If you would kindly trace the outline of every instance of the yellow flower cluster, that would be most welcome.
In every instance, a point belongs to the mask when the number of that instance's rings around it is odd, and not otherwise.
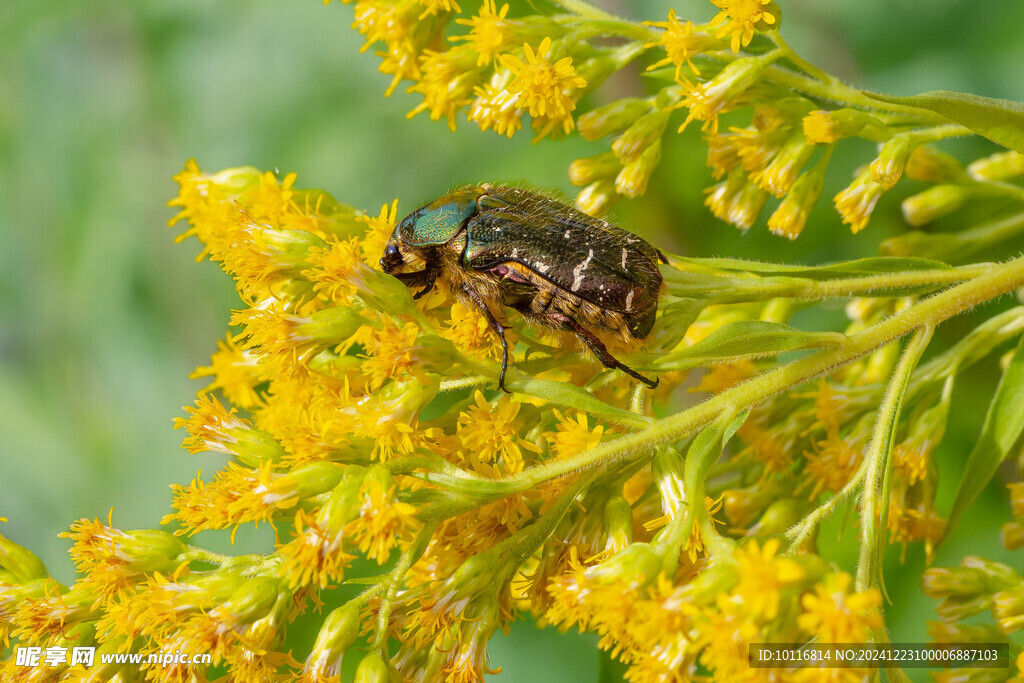
[[[706,205],[717,218],[745,230],[753,226],[774,197],[778,199],[766,223],[772,233],[791,239],[798,237],[822,194],[826,170],[836,144],[857,136],[878,144],[878,156],[858,170],[852,182],[833,197],[836,210],[855,234],[866,226],[880,198],[904,176],[936,184],[902,203],[907,223],[921,227],[956,210],[974,197],[1021,195],[1003,181],[1024,173],[1020,152],[1003,152],[976,161],[966,170],[928,144],[972,132],[930,112],[868,97],[807,63],[777,33],[782,10],[773,0],[711,0],[719,12],[704,24],[682,19],[671,9],[666,21],[629,22],[577,1],[565,4],[566,13],[510,17],[510,5],[485,0],[476,15],[464,19],[457,3],[413,0],[355,0],[354,27],[367,38],[366,47],[383,42],[381,71],[393,75],[388,94],[404,79],[412,83],[407,89],[424,97],[408,116],[424,112],[454,128],[460,110],[482,129],[510,136],[523,127],[522,117],[529,113],[536,139],[578,131],[587,141],[611,136],[610,151],[577,160],[569,167],[570,182],[580,187],[576,207],[594,215],[604,214],[618,198],[642,196],[662,157],[663,139],[675,109],[687,112],[679,131],[692,121],[703,122],[709,153],[707,162],[720,182],[707,189]],[[596,88],[612,74],[637,60],[649,64],[646,96],[617,99],[572,117],[580,98]],[[902,256],[921,240],[889,244],[889,249]],[[468,33],[445,36],[455,26],[468,28]],[[720,131],[719,118],[729,118],[728,130]],[[821,101],[835,103],[835,109],[820,110]]]
[[[626,678],[633,683],[652,683],[669,680],[695,680],[701,667],[711,672],[717,681],[783,680],[826,681],[833,674],[825,669],[807,668],[791,672],[780,669],[757,669],[748,667],[748,647],[757,642],[802,642],[809,639],[829,643],[866,642],[881,625],[881,596],[877,589],[854,591],[848,573],[830,573],[816,556],[780,557],[777,538],[761,544],[755,540],[734,549],[730,556],[701,569],[700,577],[678,584],[662,573],[666,561],[657,547],[637,542],[609,559],[597,562],[570,557],[570,571],[552,580],[549,589],[551,604],[546,617],[562,627],[574,626],[601,634],[600,646],[630,665]],[[860,678],[870,673],[867,669],[847,672]]]
[[[94,643],[104,652],[206,651],[237,680],[336,681],[341,659],[363,630],[374,646],[360,668],[400,671],[408,680],[480,681],[488,670],[485,642],[523,610],[551,623],[593,630],[630,669],[630,680],[685,679],[703,666],[724,680],[739,677],[740,650],[761,639],[855,641],[870,638],[880,623],[878,590],[858,587],[807,549],[800,534],[785,555],[779,537],[828,491],[838,500],[861,470],[868,418],[895,359],[882,347],[805,394],[786,394],[761,403],[738,430],[744,444],[730,485],[695,489],[678,452],[662,448],[649,466],[581,472],[578,458],[614,443],[650,421],[650,404],[621,376],[607,373],[579,395],[567,381],[593,377],[596,365],[574,348],[521,328],[517,333],[534,354],[514,362],[533,377],[536,394],[492,394],[498,366],[485,321],[441,290],[414,302],[407,287],[374,268],[399,213],[393,203],[374,217],[338,203],[324,192],[294,189],[294,180],[243,168],[208,175],[190,161],[180,175],[177,206],[207,255],[233,276],[244,305],[231,319],[236,329],[196,374],[211,381],[175,425],[185,430],[186,450],[227,454],[231,461],[212,476],[172,486],[175,532],[118,530],[111,522],[80,520],[69,532],[80,579],[68,588],[53,580],[30,552],[3,538],[6,577],[0,596],[3,636],[28,646],[54,638]],[[949,381],[935,373],[899,447],[889,521],[893,542],[929,541],[941,530],[930,513],[934,478],[929,456],[945,425]],[[708,306],[685,326],[669,326],[653,338],[669,352],[654,401],[660,406],[686,378],[671,359],[716,341],[724,328],[751,318],[786,319],[789,309],[755,295],[752,302]],[[393,567],[357,598],[326,616],[314,648],[302,662],[291,659],[284,626],[349,576],[357,557]],[[265,556],[224,557],[185,542],[181,536],[263,522],[276,529],[276,550]],[[739,358],[714,366],[695,389],[714,394],[733,391],[757,375],[765,361]],[[907,305],[898,299],[851,305],[851,333]],[[726,267],[694,264],[691,270],[666,269],[669,291],[688,292],[674,277],[739,278]],[[151,679],[185,680],[197,671],[185,667],[145,669]],[[399,642],[391,658],[380,658],[389,637]],[[634,412],[612,407],[632,400]]]
[[[804,667],[757,669],[746,666],[751,642],[844,643],[885,640],[879,559],[886,543],[921,546],[927,558],[960,513],[937,514],[935,449],[943,442],[955,377],[1024,330],[1024,306],[1004,310],[921,364],[934,327],[956,314],[1024,286],[1024,259],[956,268],[926,260],[874,259],[817,267],[671,256],[663,267],[658,318],[645,347],[621,350],[629,365],[661,379],[653,392],[601,367],[572,338],[526,328],[508,311],[512,394],[495,391],[501,350],[486,318],[439,286],[420,298],[377,266],[399,219],[397,200],[373,216],[338,202],[324,191],[296,189],[296,178],[242,168],[207,174],[192,160],[178,176],[177,221],[234,280],[241,300],[226,338],[194,376],[210,380],[176,424],[187,451],[228,456],[221,470],[172,487],[171,531],[119,530],[111,519],[75,522],[67,535],[79,577],[69,587],[55,580],[32,552],[0,535],[0,639],[21,646],[95,645],[99,653],[209,652],[211,665],[142,666],[147,680],[201,681],[223,672],[235,681],[341,682],[343,659],[359,658],[354,680],[470,683],[489,675],[487,640],[518,617],[597,633],[600,646],[626,664],[629,681],[864,680],[877,672]],[[716,183],[705,201],[716,216],[745,229],[777,198],[768,228],[792,239],[804,229],[835,145],[852,136],[876,141],[880,152],[834,200],[854,232],[863,228],[880,197],[905,175],[934,185],[903,203],[907,221],[917,226],[956,209],[972,196],[1021,194],[1007,179],[1024,173],[1024,156],[1008,151],[963,166],[929,144],[966,131],[915,108],[866,99],[803,61],[778,35],[779,7],[771,0],[711,0],[719,12],[704,25],[678,19],[640,24],[617,19],[578,0],[560,0],[564,14],[519,16],[489,0],[469,19],[454,0],[356,0],[354,25],[371,45],[383,42],[381,70],[424,98],[414,110],[454,124],[459,111],[484,129],[512,136],[528,114],[538,139],[577,131],[588,140],[610,136],[609,149],[571,165],[578,206],[599,214],[619,197],[642,195],[662,155],[662,142],[677,108],[701,123]],[[925,592],[942,600],[931,636],[938,642],[991,642],[1024,627],[1024,577],[1000,564],[969,557],[960,568],[933,568],[924,575]],[[854,577],[818,554],[819,524],[843,504],[858,514],[859,556]],[[581,97],[618,69],[644,57],[654,91],[575,114]],[[264,555],[222,555],[192,544],[195,534],[263,523],[275,529],[273,545]],[[788,326],[800,307],[849,297],[847,328],[840,332],[807,332]],[[138,678],[126,663],[66,664],[46,672],[67,680]],[[1024,344],[1008,360],[991,411],[1006,411],[1024,375]],[[1003,528],[1007,548],[1024,540],[1024,485],[1012,484],[1013,519]],[[973,231],[982,246],[1018,233],[1020,219]],[[1020,439],[1015,420],[998,415],[1000,458]],[[319,632],[301,652],[287,632],[295,619]],[[318,611],[344,582],[361,588],[322,617]],[[12,658],[0,664],[0,678],[16,680],[25,670]],[[886,247],[891,254],[925,239],[918,236]],[[988,610],[995,625],[963,623]],[[732,125],[741,110],[750,110],[750,125]],[[470,32],[447,38],[452,21]]]

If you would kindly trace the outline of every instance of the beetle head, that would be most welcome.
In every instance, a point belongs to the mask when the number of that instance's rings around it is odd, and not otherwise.
[[[398,246],[392,241],[387,246],[383,256],[380,260],[380,268],[386,273],[392,273],[398,267],[403,264],[404,260],[401,252]]]

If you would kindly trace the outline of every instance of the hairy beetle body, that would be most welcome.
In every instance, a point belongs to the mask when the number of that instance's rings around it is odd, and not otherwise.
[[[440,276],[462,301],[481,310],[502,343],[504,354],[499,384],[503,389],[509,350],[493,307],[510,307],[520,312],[527,320],[574,334],[608,367],[617,368],[653,387],[657,384],[615,360],[600,337],[634,345],[648,335],[654,323],[662,277],[658,268],[661,253],[637,236],[604,221],[597,220],[551,198],[518,188],[483,185],[463,188],[422,206],[397,224],[381,261],[382,268],[412,286],[424,287],[415,297],[423,296]],[[395,272],[407,262],[407,255],[423,262],[423,269],[415,272]]]

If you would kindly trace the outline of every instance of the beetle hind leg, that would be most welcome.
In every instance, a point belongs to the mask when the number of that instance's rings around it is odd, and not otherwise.
[[[626,374],[643,383],[651,389],[657,388],[660,379],[649,379],[617,360],[607,349],[603,342],[594,334],[572,319],[557,320],[564,317],[557,315],[557,319],[552,321],[558,326],[574,333],[601,362],[606,367],[620,370]]]

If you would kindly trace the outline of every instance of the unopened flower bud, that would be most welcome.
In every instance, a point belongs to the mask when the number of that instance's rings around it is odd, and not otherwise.
[[[804,500],[791,497],[775,500],[765,511],[758,523],[751,528],[750,532],[759,536],[782,533],[798,522],[804,509]]]
[[[659,554],[647,543],[637,542],[631,544],[623,550],[601,563],[585,569],[586,577],[603,585],[617,584],[621,583],[633,588],[649,584],[654,581],[661,571],[663,562]]]
[[[35,554],[0,534],[0,567],[12,577],[18,585],[28,584],[32,581],[47,578],[49,575],[43,563]]]
[[[793,185],[798,173],[814,152],[814,147],[808,144],[804,134],[796,133],[785,142],[778,152],[765,167],[751,174],[751,180],[764,190],[777,197],[781,197],[787,193]]]
[[[360,628],[359,608],[353,604],[346,604],[330,612],[321,626],[312,649],[304,664],[303,672],[306,676],[305,680],[316,680],[325,679],[339,674],[342,656],[357,640]]]
[[[611,148],[622,163],[627,164],[639,158],[644,151],[663,135],[671,112],[660,110],[648,113],[637,120],[628,129],[612,142]]]
[[[602,217],[619,198],[613,181],[605,179],[593,183],[583,188],[578,194],[575,200],[574,205],[577,209],[593,217]]]
[[[674,517],[680,509],[685,509],[687,499],[684,486],[684,459],[675,448],[667,447],[658,451],[653,458],[651,467],[653,479],[661,495],[661,501],[662,511],[670,517]]]
[[[296,467],[276,478],[270,488],[268,495],[279,500],[290,500],[292,505],[302,499],[313,497],[331,490],[337,486],[347,468],[332,462],[316,462]]]
[[[950,183],[965,179],[967,175],[961,164],[953,157],[926,145],[918,145],[911,153],[906,163],[905,174],[908,178],[933,183]]]
[[[238,622],[246,624],[259,620],[269,614],[279,597],[282,587],[279,579],[266,577],[254,577],[246,582],[222,605],[221,609],[232,615]]]
[[[993,610],[997,623],[1004,633],[1011,633],[1024,627],[1024,590],[1019,588],[1000,592],[994,596],[994,605]]]
[[[780,492],[772,487],[759,485],[741,489],[728,489],[723,492],[723,508],[730,522],[735,525],[745,527],[753,522],[756,517],[779,496]]]
[[[884,190],[882,186],[872,179],[868,169],[861,169],[853,183],[835,196],[834,203],[844,222],[850,225],[851,232],[856,233],[865,227],[876,204]]]
[[[623,98],[602,106],[581,115],[577,121],[577,126],[581,135],[587,140],[595,140],[606,135],[623,130],[630,126],[643,115],[651,111],[652,105],[649,100],[638,98]]]
[[[576,186],[588,185],[597,181],[610,178],[618,174],[622,168],[622,164],[613,152],[608,151],[597,155],[573,161],[569,167],[569,178],[571,183]]]
[[[806,225],[810,212],[819,200],[824,186],[824,175],[817,167],[800,175],[793,184],[783,201],[768,220],[768,228],[772,233],[792,240],[799,236]]]
[[[1024,153],[1013,150],[995,154],[975,161],[966,168],[972,178],[983,181],[994,181],[1007,179],[1024,173]]]
[[[614,552],[619,552],[633,542],[633,515],[631,505],[621,496],[613,496],[605,503],[604,519],[607,536],[605,548]]]
[[[898,181],[902,175],[906,164],[912,151],[912,147],[908,136],[899,135],[892,138],[881,147],[878,157],[870,164],[869,169],[872,179],[887,190],[892,188]]]
[[[616,190],[620,195],[632,198],[643,195],[646,191],[648,182],[659,162],[661,157],[661,139],[656,139],[643,152],[640,157],[625,165],[618,174],[615,181]]]
[[[959,185],[937,185],[904,200],[901,206],[905,220],[912,226],[921,226],[944,216],[960,208],[970,193],[966,187]]]
[[[379,652],[372,652],[360,661],[355,674],[354,683],[394,683],[399,680],[397,673],[384,659]]]
[[[804,134],[809,142],[815,144],[830,144],[842,139],[858,135],[866,129],[875,130],[883,128],[882,124],[872,117],[858,110],[846,108],[832,111],[818,110],[810,112],[803,118],[802,127]]]
[[[811,108],[811,103],[804,97],[789,97],[756,107],[752,117],[752,123],[757,130],[763,133],[774,131],[783,128],[790,128],[798,121],[802,120],[808,113]]]
[[[748,57],[735,60],[729,64],[709,82],[698,84],[696,88],[688,94],[684,105],[689,107],[689,115],[687,120],[711,121],[735,99],[744,93],[757,82],[763,69],[770,64],[771,60],[765,57]],[[685,121],[680,130],[686,126]]]

